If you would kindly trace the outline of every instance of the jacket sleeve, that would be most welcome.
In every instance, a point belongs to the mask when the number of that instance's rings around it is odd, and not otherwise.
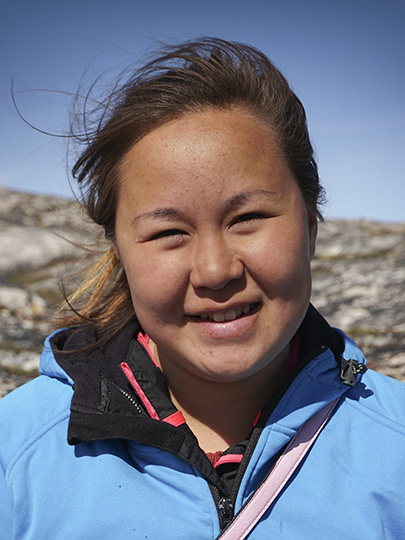
[[[5,474],[2,468],[0,466],[0,538],[3,540],[11,540],[13,536],[12,532],[13,528],[13,502],[11,493],[7,484]]]
[[[20,411],[14,411],[14,405],[13,392],[0,400],[0,540],[10,540],[14,538],[14,524],[15,510],[13,488],[8,474],[10,462],[15,452],[15,439],[19,437],[20,429],[16,418],[21,418]]]

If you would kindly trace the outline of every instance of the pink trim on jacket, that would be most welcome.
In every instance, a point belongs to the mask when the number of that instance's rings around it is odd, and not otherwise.
[[[186,423],[186,421],[181,411],[178,411],[174,413],[163,419],[161,420],[176,427],[177,427],[185,423]]]
[[[242,462],[243,454],[225,454],[220,457],[215,464],[215,467],[225,464],[230,463],[238,463]]]
[[[148,412],[153,419],[159,420],[159,416],[142,389],[139,384],[136,380],[128,364],[123,361],[120,365],[126,376],[129,381],[134,388],[145,407]]]
[[[137,341],[144,347],[156,367],[160,367],[155,360],[151,351],[149,347],[149,343],[150,339],[148,335],[147,334],[143,334],[139,332],[137,337]]]

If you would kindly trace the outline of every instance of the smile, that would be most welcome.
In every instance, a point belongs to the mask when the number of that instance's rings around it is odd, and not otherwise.
[[[242,316],[242,315],[246,315],[250,313],[257,305],[257,303],[249,304],[223,312],[217,312],[208,314],[204,314],[200,315],[200,319],[206,319],[210,320],[214,322],[225,322],[234,320]]]

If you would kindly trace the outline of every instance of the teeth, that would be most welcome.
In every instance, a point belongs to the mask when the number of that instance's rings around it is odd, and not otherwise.
[[[225,319],[226,321],[233,320],[238,317],[237,312],[235,309],[231,309],[225,313]],[[238,311],[240,311],[239,309]]]
[[[232,321],[239,317],[243,314],[247,314],[251,311],[253,304],[251,305],[246,305],[242,307],[235,309],[231,309],[225,312],[219,312],[211,314],[205,314],[201,315],[201,319],[208,319],[217,322]]]

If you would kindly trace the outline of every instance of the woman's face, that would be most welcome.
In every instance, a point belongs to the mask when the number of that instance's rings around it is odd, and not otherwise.
[[[276,359],[287,355],[289,343],[307,311],[311,286],[310,263],[316,240],[316,219],[307,212],[298,186],[280,154],[271,131],[258,119],[242,108],[234,108],[225,111],[215,110],[194,113],[169,122],[154,130],[137,142],[127,154],[120,167],[121,180],[116,223],[116,245],[126,273],[136,314],[140,323],[155,345],[162,370],[174,369],[190,376],[218,382],[241,381],[266,369]]]

